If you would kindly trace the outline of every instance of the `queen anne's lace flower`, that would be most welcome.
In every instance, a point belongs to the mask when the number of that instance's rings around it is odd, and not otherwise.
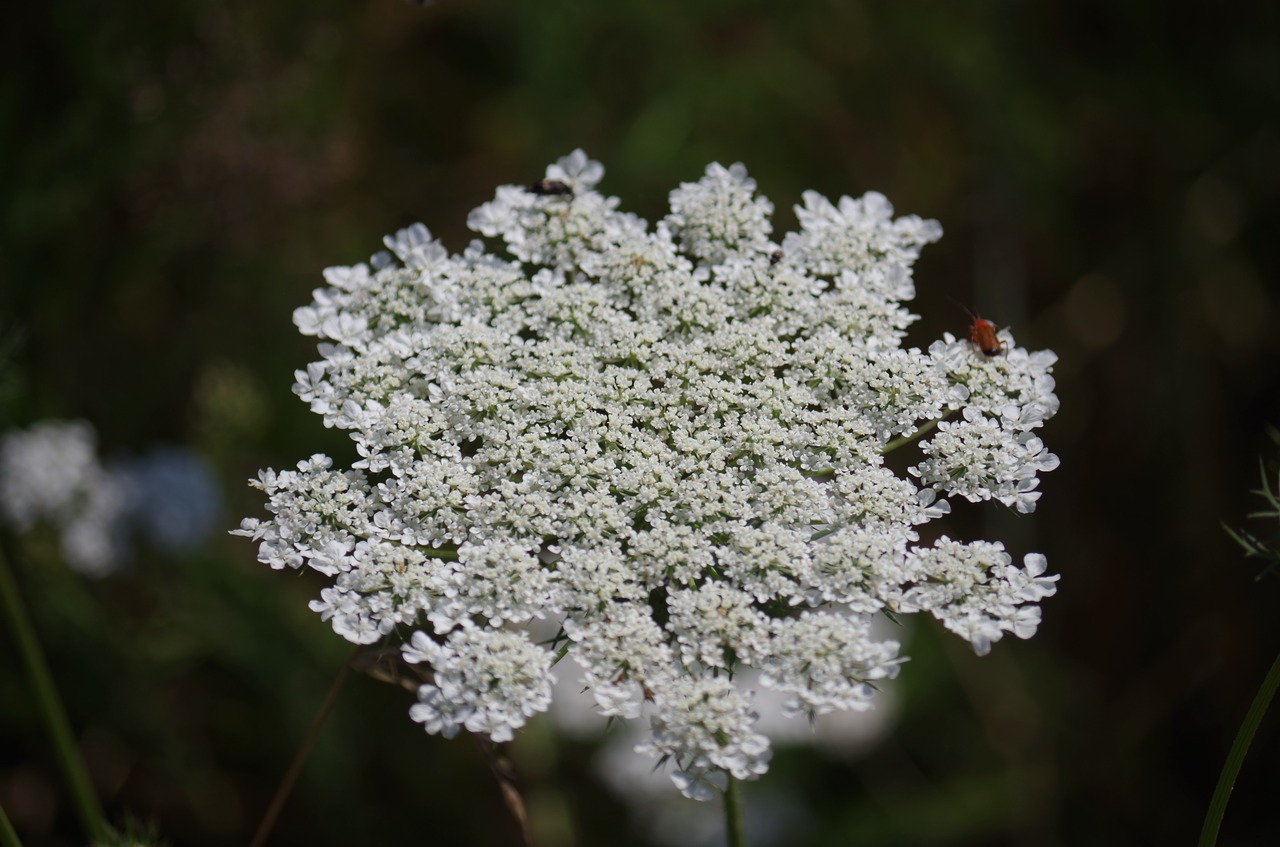
[[[899,644],[872,637],[868,615],[926,611],[983,653],[1006,632],[1029,638],[1039,621],[1038,602],[1056,587],[1038,553],[1017,566],[999,543],[920,542],[917,526],[946,514],[951,495],[1034,510],[1038,475],[1058,464],[1033,432],[1056,411],[1050,352],[1027,353],[1002,331],[1006,352],[992,357],[948,335],[925,351],[903,347],[917,251],[941,235],[937,222],[894,215],[881,194],[831,202],[810,191],[797,211],[802,230],[771,242],[771,207],[741,166],[710,165],[702,179],[671,192],[671,214],[652,228],[595,190],[604,168],[578,151],[551,166],[534,189],[506,185],[468,218],[472,230],[503,241],[512,261],[490,254],[479,240],[452,257],[419,223],[390,237],[369,265],[329,269],[313,303],[294,314],[299,330],[320,339],[320,360],[297,372],[295,390],[328,425],[349,430],[360,459],[344,471],[317,455],[290,471],[261,473],[271,519],[246,519],[239,531],[260,541],[259,559],[274,567],[310,567],[334,579],[313,605],[349,641],[407,640],[404,657],[434,670],[412,713],[430,731],[453,735],[461,726],[501,741],[549,702],[554,648],[571,651],[602,715],[649,718],[653,733],[640,750],[675,763],[674,780],[686,795],[706,798],[732,778],[752,778],[767,769],[769,740],[753,730],[752,693],[733,682],[735,669],[758,667],[760,684],[787,694],[787,711],[811,714],[868,707],[878,681],[897,675]],[[902,478],[883,465],[882,454],[922,434],[918,460]],[[524,626],[538,618],[560,628],[553,645],[531,643]]]
[[[128,497],[120,481],[99,462],[96,431],[86,421],[41,421],[25,431],[13,430],[0,437],[0,515],[16,532],[23,533],[42,521],[58,528],[62,553],[69,567],[88,576],[103,576],[117,570],[123,558]]]
[[[419,703],[411,708],[410,716],[430,730],[451,738],[460,727],[490,736],[496,742],[508,741],[528,717],[546,710],[551,700],[551,655],[530,642],[524,634],[502,630],[465,626],[452,631],[443,644],[438,644],[421,632],[416,633],[403,651],[407,661],[429,663],[434,672],[434,683],[419,688]]]

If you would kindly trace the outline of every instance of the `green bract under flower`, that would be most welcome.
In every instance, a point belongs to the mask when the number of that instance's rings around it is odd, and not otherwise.
[[[1027,353],[1002,331],[1007,353],[990,357],[949,334],[926,350],[902,349],[917,250],[942,234],[937,222],[893,215],[887,199],[875,193],[834,204],[809,191],[797,211],[802,230],[771,242],[771,208],[741,166],[710,165],[702,179],[671,192],[671,214],[652,228],[594,189],[604,169],[577,150],[547,169],[541,192],[507,185],[468,218],[473,231],[502,240],[511,259],[495,256],[478,240],[453,257],[419,224],[397,233],[370,265],[329,269],[313,303],[294,314],[301,332],[320,338],[320,360],[297,374],[295,390],[327,424],[350,431],[362,459],[346,470],[317,455],[292,470],[260,474],[272,519],[246,519],[240,532],[260,541],[260,560],[274,567],[310,567],[334,578],[312,606],[352,643],[399,639],[407,660],[430,664],[436,684],[423,686],[412,717],[446,736],[463,727],[501,740],[549,704],[553,650],[567,646],[604,716],[648,717],[653,735],[641,749],[676,762],[675,783],[689,796],[708,798],[725,777],[751,778],[767,770],[769,740],[753,730],[752,693],[734,685],[734,671],[747,664],[761,670],[761,684],[789,693],[788,712],[868,708],[876,681],[897,675],[899,644],[873,639],[867,617],[883,610],[929,613],[984,652],[1007,631],[1028,638],[1039,623],[1038,601],[1056,589],[1039,554],[1017,566],[998,542],[920,544],[916,526],[947,513],[949,494],[1033,510],[1039,473],[1058,464],[1033,432],[1056,411],[1051,352]],[[885,450],[935,423],[906,479],[883,466]],[[523,627],[538,618],[560,628],[556,644],[537,644]]]

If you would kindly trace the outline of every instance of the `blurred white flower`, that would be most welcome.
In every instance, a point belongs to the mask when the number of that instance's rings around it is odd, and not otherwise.
[[[221,500],[210,471],[198,456],[178,447],[158,447],[141,456],[102,466],[97,453],[97,437],[92,425],[83,421],[42,421],[25,430],[13,430],[0,438],[0,513],[13,530],[23,534],[42,522],[58,530],[63,557],[71,568],[89,576],[103,576],[118,569],[128,556],[130,531],[137,528],[149,542],[164,550],[190,550],[207,537],[220,516]]]
[[[102,576],[118,568],[124,551],[123,523],[128,501],[117,480],[103,468],[97,457],[96,433],[91,425],[83,421],[43,421],[25,430],[12,430],[0,439],[0,507],[7,522],[16,532],[26,532],[42,521],[58,529],[63,556],[70,567],[89,576]]]
[[[573,683],[591,690],[599,714],[646,721],[641,750],[673,763],[672,776],[685,795],[707,798],[726,778],[753,779],[769,766],[769,740],[758,724],[754,685],[783,695],[782,711],[812,715],[868,708],[881,681],[897,675],[900,646],[868,625],[876,613],[927,611],[983,653],[1007,632],[1028,638],[1039,623],[1038,601],[1055,588],[1035,553],[1019,568],[997,542],[921,544],[917,526],[947,514],[949,495],[1034,510],[1038,475],[1058,464],[1033,432],[1056,411],[1050,352],[1028,353],[1003,331],[1005,354],[990,356],[948,335],[927,350],[903,349],[914,262],[921,247],[941,236],[938,223],[894,214],[881,194],[831,202],[809,191],[797,213],[802,230],[771,242],[771,208],[741,165],[708,167],[704,177],[671,192],[671,214],[652,228],[595,190],[604,169],[576,150],[531,187],[503,186],[467,219],[473,231],[502,240],[511,259],[492,255],[479,240],[452,257],[420,223],[389,237],[370,265],[326,270],[327,286],[294,315],[299,330],[320,339],[318,361],[297,372],[294,390],[327,425],[349,431],[360,459],[344,470],[322,455],[257,479],[272,517],[245,520],[237,532],[259,541],[259,560],[275,568],[311,567],[334,580],[312,604],[349,641],[409,640],[406,657],[430,665],[436,684],[424,686],[413,717],[446,736],[463,727],[501,739],[548,704],[554,651],[573,656]],[[882,454],[927,433],[905,478],[885,466]],[[557,627],[551,645],[536,644],[529,627]]]

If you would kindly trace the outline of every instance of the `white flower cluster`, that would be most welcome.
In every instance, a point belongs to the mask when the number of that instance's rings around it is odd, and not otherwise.
[[[119,569],[129,554],[130,536],[136,530],[152,544],[165,551],[191,551],[206,537],[221,515],[221,498],[208,468],[198,456],[182,448],[158,447],[141,456],[103,465],[97,453],[97,434],[87,421],[50,421],[40,421],[26,430],[13,430],[0,437],[0,517],[16,532],[25,533],[44,522],[58,531],[62,556],[69,567],[85,575],[99,577]]]
[[[259,475],[271,518],[245,520],[239,533],[260,541],[259,559],[273,567],[312,568],[334,579],[313,605],[350,642],[407,641],[405,656],[434,670],[412,714],[431,731],[451,735],[461,726],[501,740],[548,704],[554,651],[571,651],[602,715],[649,718],[652,734],[641,750],[676,763],[675,782],[688,796],[708,798],[727,776],[751,779],[768,768],[769,740],[753,729],[752,692],[735,683],[735,670],[756,667],[761,685],[786,693],[791,714],[868,708],[878,681],[897,675],[899,644],[872,637],[868,615],[929,612],[983,653],[1007,632],[1028,638],[1039,623],[1039,600],[1055,591],[1041,555],[1029,555],[1019,568],[999,543],[922,542],[916,527],[949,512],[949,494],[1033,510],[1039,473],[1058,463],[1033,432],[1056,411],[1050,352],[1028,353],[1002,332],[1007,352],[992,356],[949,336],[925,350],[902,348],[913,290],[911,267],[921,246],[941,236],[937,222],[899,217],[878,193],[833,204],[811,191],[797,210],[801,231],[770,241],[771,208],[741,165],[708,167],[704,178],[671,192],[671,214],[651,228],[594,189],[604,169],[576,150],[531,187],[505,186],[468,218],[471,229],[504,242],[511,259],[490,254],[481,240],[452,256],[419,224],[397,233],[370,265],[328,269],[312,304],[294,313],[299,330],[320,339],[320,360],[298,372],[295,391],[329,425],[350,431],[360,458],[347,470],[318,455],[293,470]],[[882,454],[917,438],[920,458],[904,479],[885,466]],[[538,644],[525,627],[537,618],[559,629],[551,644]]]
[[[17,532],[26,533],[43,521],[58,529],[63,558],[70,567],[87,575],[102,576],[117,568],[122,550],[121,521],[127,509],[127,497],[117,479],[102,466],[97,455],[96,433],[88,422],[44,421],[26,430],[9,431],[0,441],[0,508],[7,523]]]

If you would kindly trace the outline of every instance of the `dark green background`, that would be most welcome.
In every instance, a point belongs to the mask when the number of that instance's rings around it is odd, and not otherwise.
[[[889,737],[853,765],[816,751],[784,753],[745,801],[783,790],[808,811],[788,843],[844,845],[1115,845],[1192,843],[1232,736],[1280,643],[1276,581],[1260,582],[1220,524],[1244,525],[1268,423],[1280,423],[1277,286],[1280,263],[1280,5],[1068,0],[1048,2],[735,2],[444,0],[424,8],[408,2],[123,2],[14,4],[0,29],[0,326],[21,339],[9,363],[3,425],[77,416],[97,425],[107,455],[163,442],[190,444],[214,463],[229,500],[227,525],[262,508],[242,479],[320,451],[349,451],[288,390],[313,351],[289,321],[329,265],[363,260],[388,232],[420,219],[456,251],[466,245],[465,214],[502,183],[532,181],[547,163],[581,145],[608,169],[602,188],[651,221],[663,214],[667,192],[712,161],[743,161],[778,208],[777,231],[791,229],[800,192],[887,194],[900,211],[940,219],[947,235],[918,262],[915,345],[968,323],[954,299],[1013,329],[1022,345],[1056,349],[1062,412],[1043,433],[1062,460],[1034,517],[957,508],[952,534],[1003,539],[1018,553],[1042,550],[1063,579],[1033,642],[1004,641],[980,661],[935,626],[914,627],[900,688],[904,707]],[[110,814],[151,818],[176,845],[242,844],[252,832],[347,649],[304,605],[319,583],[257,565],[246,540],[220,537],[186,560],[141,553],[128,573],[92,584],[63,570],[47,537],[5,540]],[[361,675],[350,680],[275,834],[274,844],[505,844],[515,838],[486,765],[472,741],[430,738],[406,718],[408,695]],[[621,806],[592,776],[589,749],[534,729],[512,749],[544,846],[644,843]],[[80,839],[6,635],[0,643],[0,801],[29,844],[76,844]],[[1226,816],[1224,844],[1280,843],[1280,710],[1264,722]]]

